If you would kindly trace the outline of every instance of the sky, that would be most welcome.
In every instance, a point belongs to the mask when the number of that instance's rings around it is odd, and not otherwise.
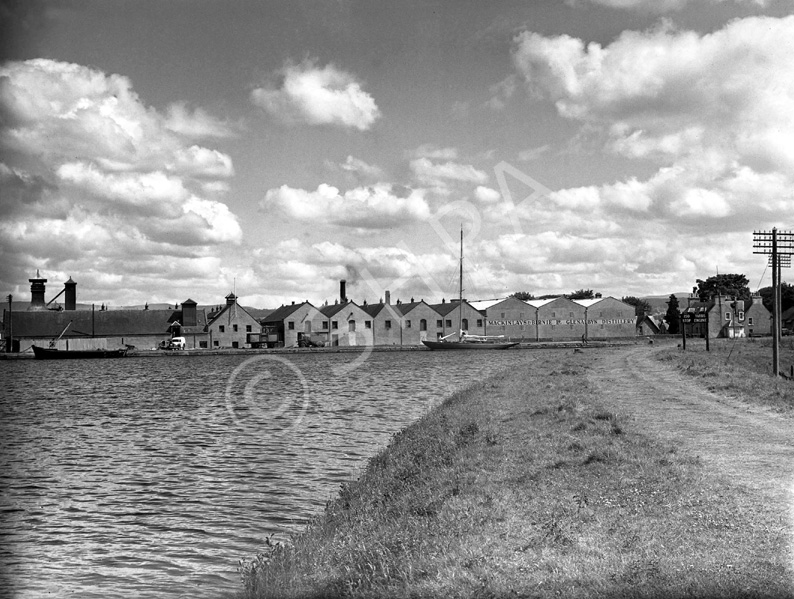
[[[794,7],[790,0],[211,0],[0,0],[0,288],[17,299],[29,299],[29,279],[39,271],[47,280],[48,301],[70,276],[77,283],[78,301],[115,307],[157,302],[215,304],[234,291],[243,305],[271,309],[291,301],[335,302],[341,278],[355,302],[422,298],[431,303],[457,297],[461,230],[464,238],[464,296],[471,300],[501,298],[519,290],[539,295],[590,289],[611,297],[660,295],[689,290],[700,280],[718,273],[745,273],[753,290],[772,283],[766,257],[753,254],[753,231],[794,228]]]

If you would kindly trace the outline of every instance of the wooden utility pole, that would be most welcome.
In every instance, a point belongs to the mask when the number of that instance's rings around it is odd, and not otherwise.
[[[778,377],[780,373],[779,366],[779,349],[781,337],[781,318],[782,314],[781,305],[781,291],[780,286],[782,257],[787,257],[790,261],[790,257],[794,252],[794,231],[779,231],[774,227],[771,232],[761,231],[754,232],[754,253],[771,255],[772,275],[772,297],[773,301],[772,318],[772,330],[773,376]]]
[[[6,352],[13,352],[13,320],[12,307],[13,297],[11,293],[7,297],[9,307],[8,311],[9,331],[9,338],[6,344]]]

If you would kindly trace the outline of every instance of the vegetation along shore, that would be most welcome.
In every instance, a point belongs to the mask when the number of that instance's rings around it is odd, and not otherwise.
[[[538,350],[528,366],[485,380],[457,394],[394,437],[387,448],[371,460],[359,480],[346,485],[305,531],[289,539],[272,540],[255,559],[240,562],[243,588],[235,597],[528,597],[557,595],[574,597],[794,597],[794,382],[768,377],[769,343],[742,340],[739,345],[725,340],[708,353],[695,342],[684,352],[674,344]],[[786,369],[794,360],[794,349],[787,342],[781,355]]]

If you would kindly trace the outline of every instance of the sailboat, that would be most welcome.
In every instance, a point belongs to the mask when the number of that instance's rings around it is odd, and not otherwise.
[[[502,350],[517,346],[518,342],[505,341],[504,336],[491,336],[471,335],[464,331],[462,326],[463,310],[463,231],[461,227],[460,237],[459,294],[458,310],[459,314],[459,324],[458,331],[434,341],[422,340],[423,344],[432,350],[480,350],[497,349]]]

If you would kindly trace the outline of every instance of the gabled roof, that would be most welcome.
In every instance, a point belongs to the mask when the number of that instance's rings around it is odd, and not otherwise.
[[[310,306],[315,307],[309,302],[303,302],[299,304],[284,305],[267,315],[262,321],[268,323],[278,322],[282,321],[298,310],[302,307],[308,304]]]
[[[223,315],[233,309],[241,311],[251,319],[255,322],[257,322],[256,319],[241,306],[236,303],[231,304],[227,304],[218,312],[210,315],[208,325],[209,326],[215,323]]]
[[[357,308],[362,309],[355,302],[351,301],[347,301],[347,302],[336,304],[324,306],[319,310],[329,318],[337,314],[346,308],[353,306]]]
[[[421,301],[415,302],[399,303],[394,305],[395,308],[400,314],[405,315],[417,307],[424,304],[427,307],[432,309],[432,307],[423,300],[419,300]]]

